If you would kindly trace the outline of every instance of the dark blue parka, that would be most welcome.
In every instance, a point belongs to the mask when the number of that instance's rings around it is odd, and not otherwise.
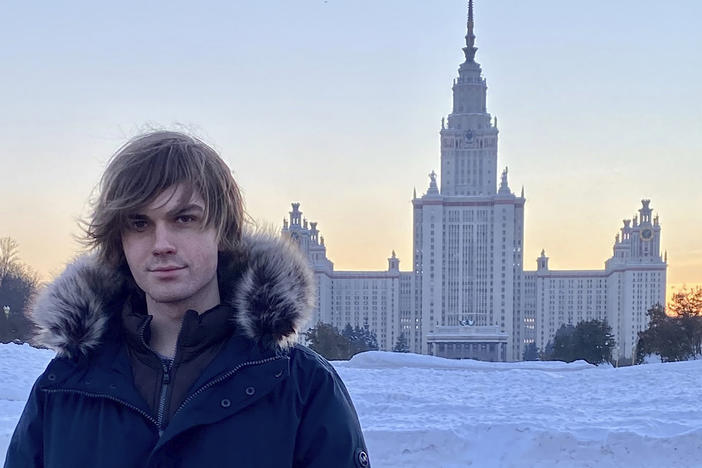
[[[235,331],[195,383],[161,435],[155,417],[135,387],[124,338],[115,316],[130,286],[126,273],[106,269],[89,256],[74,263],[38,298],[33,315],[40,329],[39,340],[59,353],[35,383],[8,449],[5,467],[97,467],[369,467],[365,445],[354,407],[342,381],[328,362],[305,347],[292,343],[309,310],[314,287],[304,259],[284,242],[262,236],[247,236],[238,254],[220,258],[218,273],[222,300],[232,307]]]

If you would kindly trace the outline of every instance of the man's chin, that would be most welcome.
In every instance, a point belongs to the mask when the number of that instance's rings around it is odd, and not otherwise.
[[[165,291],[161,290],[148,292],[147,294],[153,302],[157,303],[166,304],[171,304],[181,302],[188,299],[191,295],[181,289],[177,291]]]

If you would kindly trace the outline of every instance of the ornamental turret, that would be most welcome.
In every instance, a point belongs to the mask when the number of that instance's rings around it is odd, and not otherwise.
[[[665,263],[665,259],[660,255],[661,245],[660,239],[661,233],[661,227],[657,216],[652,217],[652,210],[650,206],[650,200],[641,200],[642,206],[633,218],[623,220],[623,225],[620,229],[620,233],[616,235],[613,247],[613,256],[605,262],[606,268],[625,263],[632,264],[651,264]]]

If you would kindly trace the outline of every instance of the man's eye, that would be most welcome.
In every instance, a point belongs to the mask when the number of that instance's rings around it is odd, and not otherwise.
[[[197,220],[194,216],[190,215],[180,215],[182,216],[178,216],[177,221],[182,224],[188,224],[193,223]]]
[[[137,231],[144,231],[147,226],[147,222],[143,220],[131,220],[129,225],[132,230]]]

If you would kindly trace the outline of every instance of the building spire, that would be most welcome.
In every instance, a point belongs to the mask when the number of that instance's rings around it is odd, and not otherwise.
[[[469,0],[469,5],[467,25],[466,45],[463,49],[467,62],[474,62],[474,60],[477,49],[475,46],[474,23],[473,16],[473,0]]]

